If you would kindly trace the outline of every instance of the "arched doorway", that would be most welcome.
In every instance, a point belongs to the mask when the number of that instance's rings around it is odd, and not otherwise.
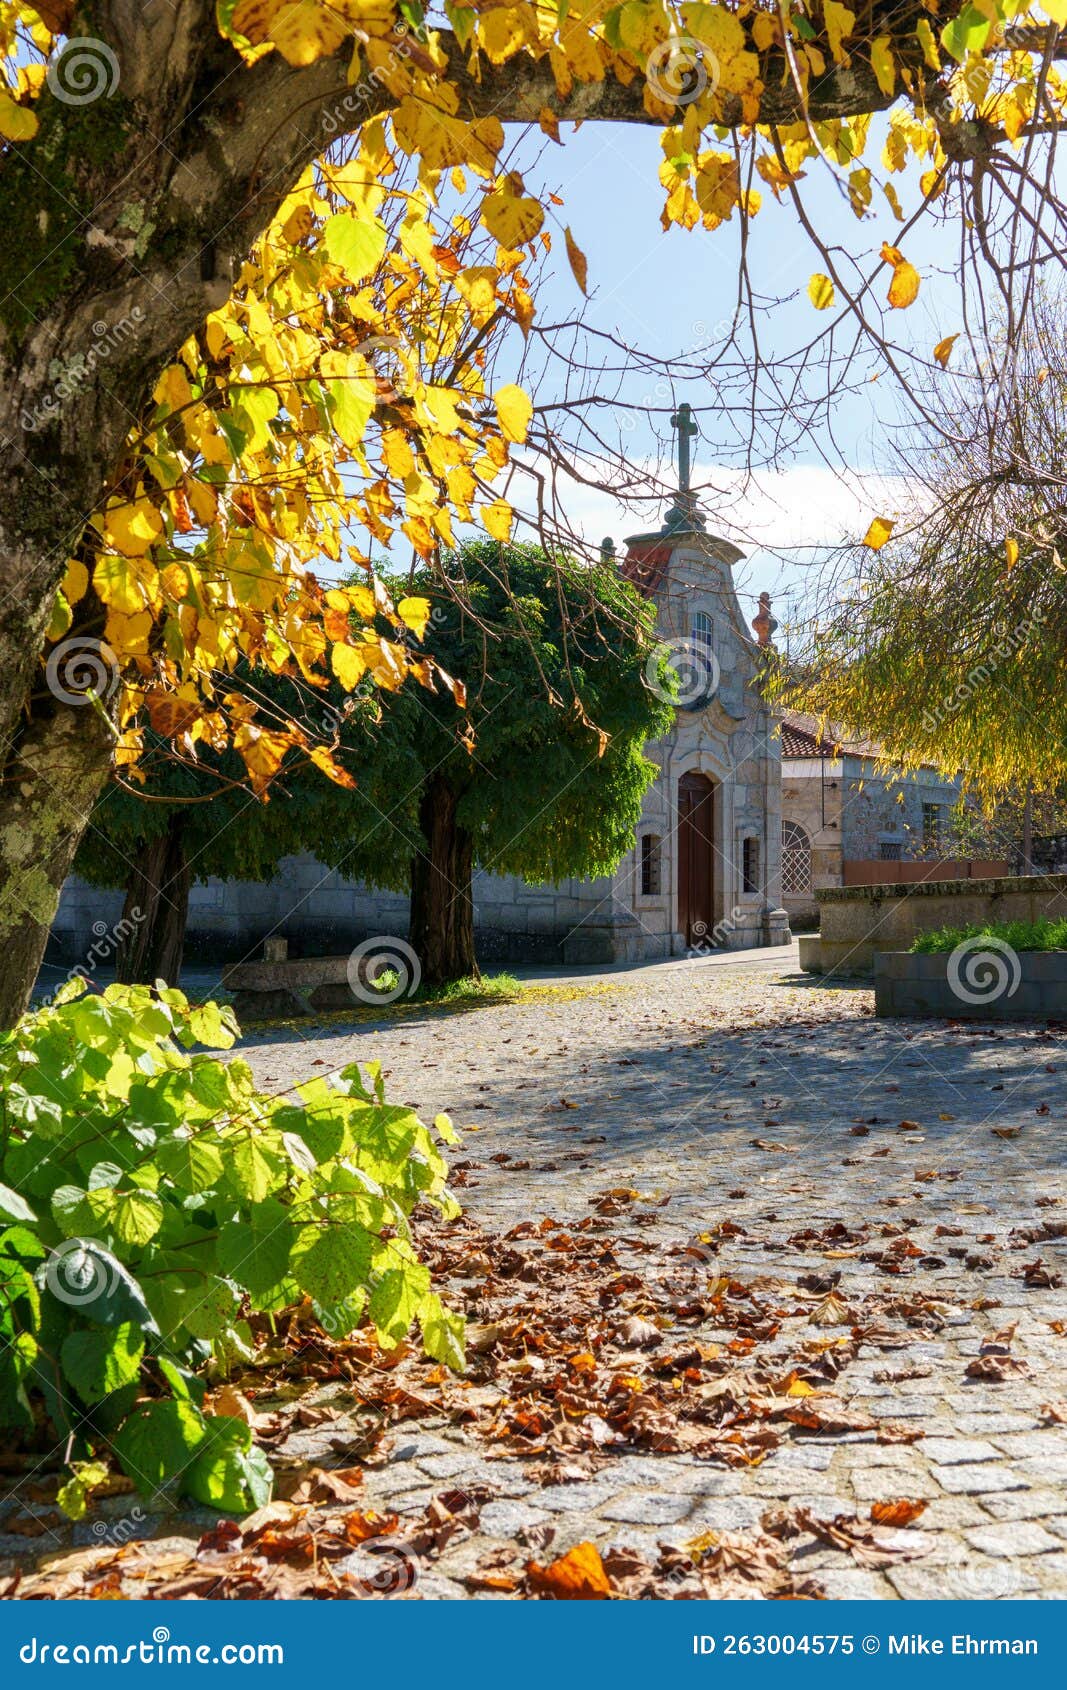
[[[707,943],[714,925],[714,857],[713,834],[715,785],[709,778],[699,773],[687,773],[678,782],[678,926],[688,946]]]

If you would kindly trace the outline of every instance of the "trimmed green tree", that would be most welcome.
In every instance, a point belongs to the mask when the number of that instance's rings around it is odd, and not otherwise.
[[[410,939],[428,985],[477,975],[471,882],[474,865],[544,883],[611,873],[632,843],[643,797],[658,772],[643,747],[670,726],[672,677],[655,648],[652,607],[611,568],[546,557],[538,547],[471,542],[403,585],[407,596],[425,599],[435,659],[467,684],[461,705],[442,686],[359,695],[341,725],[337,759],[356,780],[354,790],[339,789],[309,763],[290,760],[267,805],[252,800],[227,757],[194,771],[163,756],[153,763],[144,795],[112,786],[100,802],[75,864],[93,884],[126,887],[126,921],[118,969],[123,980],[177,979],[190,878],[268,879],[286,854],[306,849],[369,885],[411,893]],[[307,689],[297,682],[274,682],[279,709],[307,711]],[[331,710],[344,695],[330,693],[318,707]]]

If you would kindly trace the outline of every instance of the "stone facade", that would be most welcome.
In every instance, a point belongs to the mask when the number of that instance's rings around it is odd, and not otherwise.
[[[782,725],[783,904],[794,926],[816,925],[819,911],[817,891],[846,884],[846,864],[859,861],[908,860],[922,853],[930,844],[935,811],[943,827],[959,797],[960,783],[928,767],[908,774],[879,766],[875,746],[843,746],[818,738],[809,719],[787,715]]]
[[[646,798],[634,845],[613,877],[534,887],[516,878],[476,873],[473,885],[477,947],[483,962],[604,963],[670,957],[691,948],[736,948],[789,942],[788,918],[780,906],[781,768],[777,720],[759,693],[760,647],[745,627],[730,571],[741,554],[726,541],[708,535],[688,498],[682,495],[662,531],[630,540],[622,571],[653,599],[665,651],[680,680],[680,706],[670,735],[647,748],[662,773]],[[230,962],[258,953],[265,937],[285,936],[293,956],[336,955],[370,935],[403,936],[408,930],[408,899],[346,880],[308,855],[287,859],[269,885],[209,881],[192,887],[186,955]],[[95,933],[117,920],[123,900],[71,880],[64,889],[54,934],[55,952],[73,961],[84,954]],[[690,837],[679,808],[679,782],[703,776],[709,795],[708,859],[705,870],[686,870],[705,882],[685,895],[701,897],[699,920],[681,910],[680,855]]]

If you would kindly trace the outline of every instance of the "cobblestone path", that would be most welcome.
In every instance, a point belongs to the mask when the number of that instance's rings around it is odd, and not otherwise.
[[[1046,1597],[1067,1595],[1067,1309],[1065,1299],[1067,1052],[1058,1029],[874,1021],[871,992],[851,985],[829,990],[791,972],[785,965],[679,963],[527,986],[519,1001],[444,1013],[414,1008],[388,1023],[262,1031],[242,1042],[260,1083],[276,1090],[355,1060],[385,1059],[389,1100],[451,1113],[464,1143],[451,1157],[466,1214],[498,1235],[548,1217],[570,1229],[589,1224],[608,1190],[641,1193],[595,1226],[610,1230],[621,1261],[652,1277],[687,1247],[701,1270],[739,1282],[785,1312],[779,1340],[783,1365],[821,1329],[810,1324],[813,1297],[838,1297],[849,1309],[897,1307],[894,1331],[872,1325],[833,1391],[867,1430],[804,1429],[749,1467],[659,1448],[599,1451],[555,1474],[454,1416],[403,1420],[373,1451],[358,1492],[359,1506],[423,1521],[434,1496],[477,1498],[474,1525],[418,1559],[415,1597],[489,1596],[485,1568],[558,1556],[584,1540],[668,1568],[672,1552],[710,1532],[755,1534],[783,1508],[802,1506],[810,1519],[869,1521],[871,1505],[903,1498],[927,1504],[915,1523],[882,1538],[924,1553],[888,1566],[819,1536],[792,1549],[791,1573],[814,1578],[829,1597]],[[97,1518],[37,1542],[33,1559],[52,1551],[51,1594],[85,1593],[80,1582],[111,1541],[134,1537],[123,1594],[142,1595],[169,1557],[184,1565],[216,1517],[201,1509],[131,1516],[129,1496],[103,1500]],[[344,1392],[333,1389],[334,1419],[290,1431],[278,1451],[284,1460],[337,1465],[355,1434]],[[534,1298],[552,1305],[558,1257],[526,1226]],[[29,1546],[1,1512],[0,1571],[26,1565]],[[477,1319],[479,1291],[465,1267],[445,1288]],[[705,1325],[683,1337],[726,1346],[736,1332]],[[883,1421],[922,1432],[914,1441],[885,1441]]]
[[[368,1500],[402,1511],[420,1509],[441,1485],[490,1485],[479,1536],[444,1551],[422,1594],[458,1595],[486,1550],[551,1521],[554,1554],[582,1539],[635,1546],[647,1555],[710,1529],[751,1528],[774,1503],[800,1500],[818,1514],[861,1513],[886,1496],[928,1499],[917,1528],[928,1552],[915,1562],[872,1572],[830,1546],[807,1557],[830,1596],[990,1597],[1067,1595],[1067,1434],[1054,1412],[1067,1413],[1067,1309],[1062,1288],[1067,1051],[1056,1029],[874,1021],[871,992],[851,986],[830,990],[774,971],[674,963],[557,988],[542,985],[518,1003],[282,1042],[245,1045],[259,1080],[286,1084],[317,1062],[330,1066],[388,1051],[388,1094],[429,1114],[447,1108],[463,1135],[464,1209],[497,1229],[544,1215],[575,1224],[605,1188],[631,1186],[670,1203],[643,1216],[643,1242],[679,1242],[728,1219],[744,1230],[719,1247],[716,1272],[778,1285],[825,1274],[852,1300],[886,1289],[894,1234],[916,1247],[902,1284],[939,1302],[945,1322],[935,1336],[908,1345],[904,1381],[878,1383],[895,1358],[873,1347],[847,1370],[851,1405],[877,1418],[921,1422],[925,1437],[912,1444],[879,1444],[869,1432],[805,1438],[750,1470],[728,1471],[682,1455],[616,1456],[588,1482],[537,1488],[519,1461],[489,1460],[474,1438],[451,1427],[396,1434],[389,1457],[369,1472]],[[825,1230],[836,1223],[890,1234],[881,1263],[825,1247]],[[966,1374],[996,1333],[1015,1323],[1010,1365],[1002,1380]],[[783,1241],[806,1229],[823,1242],[783,1255]]]

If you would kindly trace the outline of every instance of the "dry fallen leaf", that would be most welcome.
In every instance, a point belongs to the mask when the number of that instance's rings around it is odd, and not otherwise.
[[[559,1600],[601,1600],[611,1596],[612,1589],[597,1548],[591,1542],[583,1541],[559,1558],[546,1566],[530,1560],[526,1568],[527,1579],[531,1590],[538,1595]]]
[[[900,1528],[908,1526],[925,1511],[928,1504],[927,1499],[902,1499],[873,1503],[869,1514],[873,1523],[889,1527]]]

